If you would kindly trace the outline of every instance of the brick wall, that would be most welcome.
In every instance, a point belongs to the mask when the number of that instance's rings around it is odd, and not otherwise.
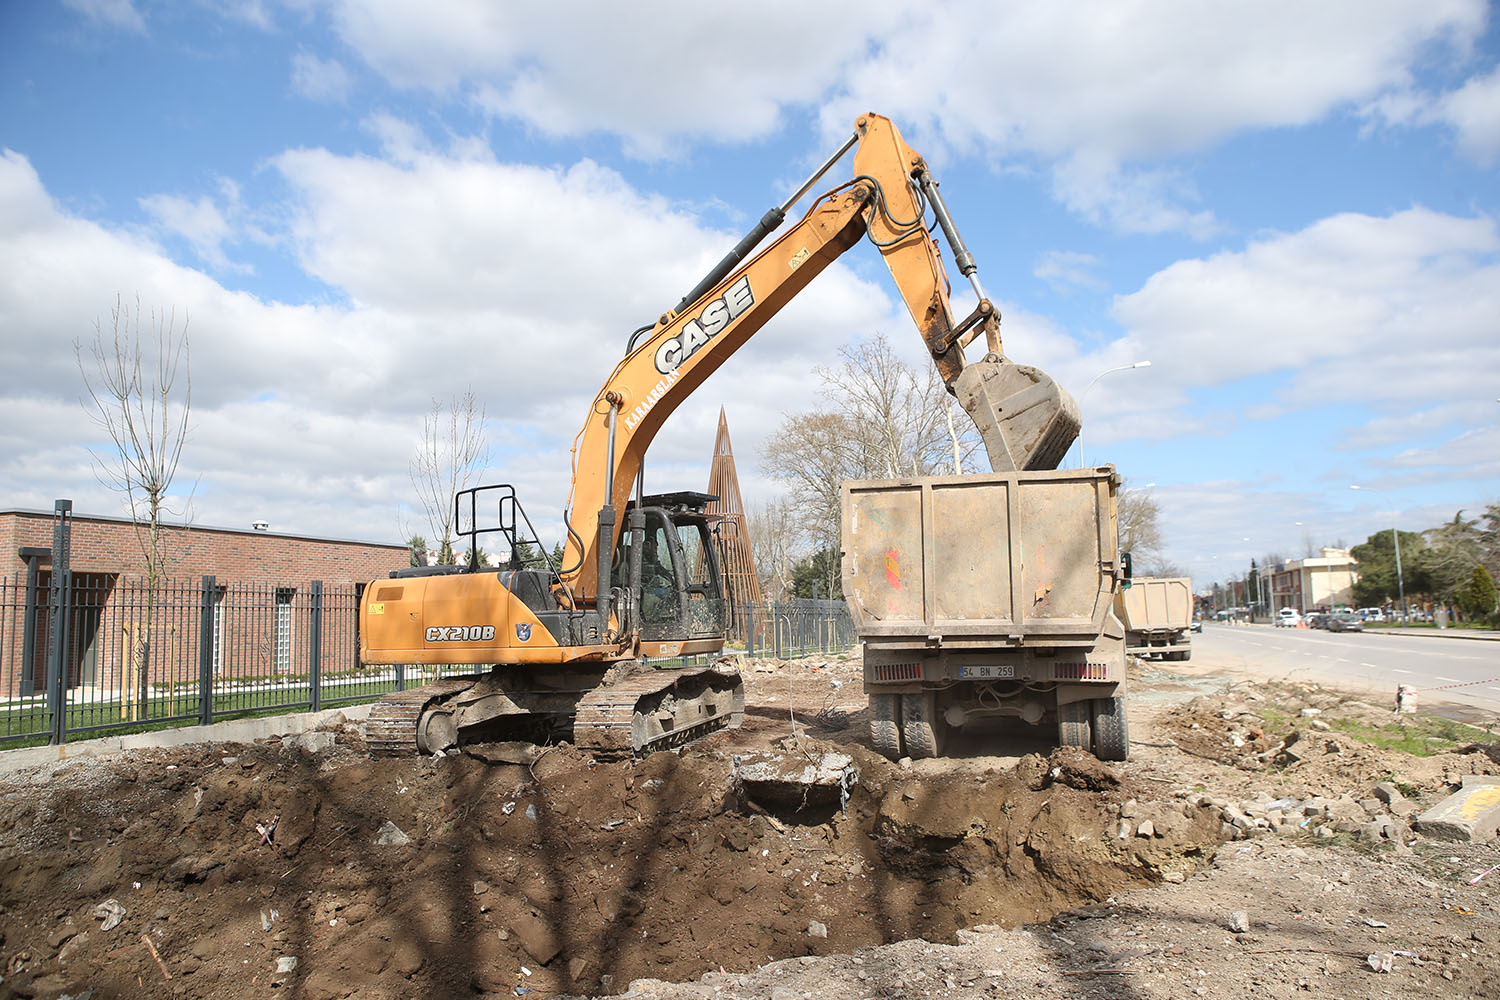
[[[325,539],[248,530],[164,526],[165,577],[195,581],[204,574],[238,582],[297,583],[319,579],[328,583],[358,583],[386,577],[391,570],[409,565],[406,545]],[[125,519],[74,515],[71,545],[71,568],[77,572],[99,572],[144,577],[144,555],[133,524]],[[26,570],[18,551],[22,547],[51,548],[53,516],[47,512],[0,510],[0,574],[9,576]]]

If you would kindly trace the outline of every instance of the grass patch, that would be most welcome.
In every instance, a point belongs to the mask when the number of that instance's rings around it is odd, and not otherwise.
[[[1420,715],[1384,724],[1375,724],[1350,718],[1329,719],[1331,728],[1369,745],[1425,758],[1472,743],[1476,730],[1451,720],[1435,716]]]

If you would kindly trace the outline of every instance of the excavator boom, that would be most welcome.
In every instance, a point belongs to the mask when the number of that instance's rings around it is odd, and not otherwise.
[[[821,196],[795,225],[746,262],[738,263],[785,210],[771,211],[713,274],[657,322],[617,365],[595,398],[575,445],[564,580],[573,594],[597,594],[598,580],[623,526],[617,519],[600,532],[599,511],[623,511],[652,439],[669,414],[813,279],[866,235],[877,246],[942,379],[975,421],[994,471],[1055,467],[1079,432],[1079,412],[1071,397],[1043,372],[1006,361],[1001,352],[998,310],[982,291],[969,257],[924,160],[905,143],[895,125],[881,115],[864,114],[856,121],[856,132],[820,173],[855,145],[853,178]],[[948,280],[934,235],[924,220],[930,206],[979,302],[962,321],[953,317]],[[966,364],[962,348],[982,334],[988,349],[982,361]]]

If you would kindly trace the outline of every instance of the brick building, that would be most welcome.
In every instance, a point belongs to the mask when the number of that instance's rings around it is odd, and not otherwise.
[[[358,586],[410,563],[406,545],[321,538],[260,530],[164,525],[165,581],[148,600],[144,585],[144,558],[133,522],[126,518],[73,514],[69,550],[72,584],[66,658],[67,684],[127,692],[183,677],[211,643],[214,673],[268,676],[308,670],[306,651],[316,645],[323,667],[352,653],[319,641],[327,612],[350,618]],[[48,610],[55,514],[48,511],[0,509],[0,697],[25,697],[37,692],[45,681]],[[309,639],[312,620],[318,619],[319,638]],[[151,656],[140,652],[149,633]]]

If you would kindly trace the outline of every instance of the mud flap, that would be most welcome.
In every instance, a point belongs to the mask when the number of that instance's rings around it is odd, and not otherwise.
[[[957,399],[975,422],[985,446],[993,472],[1057,469],[1081,429],[1081,413],[1074,399],[1049,376],[1034,367],[1015,364],[992,352],[980,361],[966,365],[952,385]]]

